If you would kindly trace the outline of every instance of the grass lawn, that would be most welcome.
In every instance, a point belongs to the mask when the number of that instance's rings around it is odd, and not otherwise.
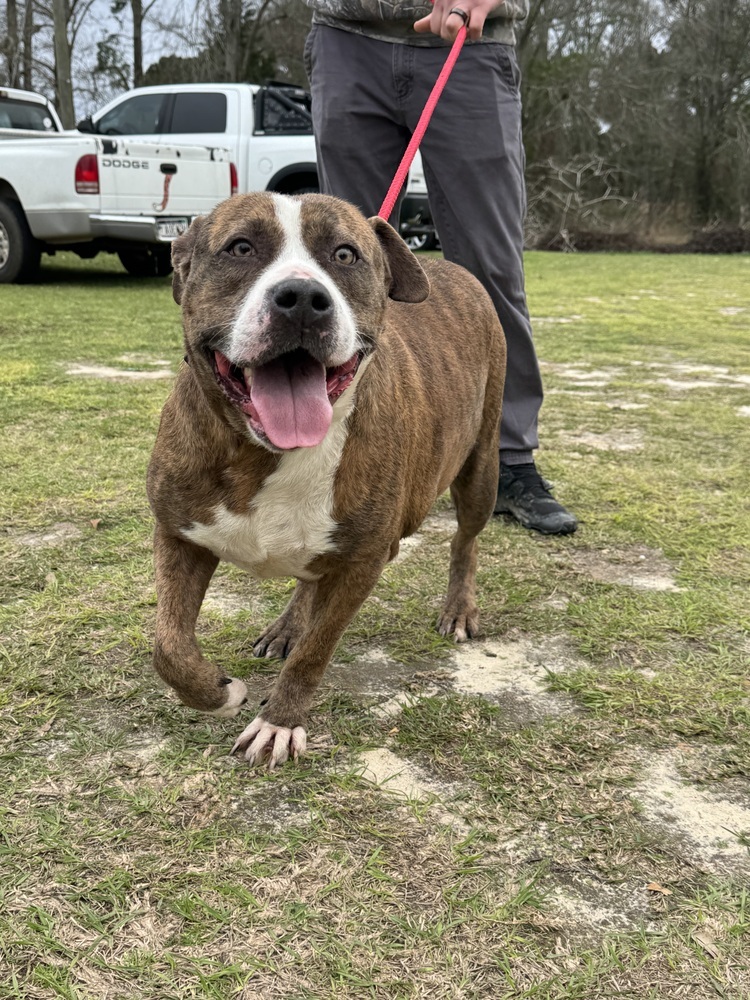
[[[179,316],[166,280],[132,280],[113,263],[56,257],[37,286],[0,287],[1,541],[4,571],[0,589],[0,999],[147,1000],[311,998],[469,998],[561,1000],[749,997],[750,969],[750,257],[534,254],[527,256],[527,284],[547,393],[538,464],[582,522],[575,537],[544,539],[497,518],[483,534],[480,569],[483,638],[457,651],[432,630],[446,578],[452,515],[446,498],[390,568],[340,644],[310,724],[311,749],[305,760],[269,776],[227,756],[234,739],[253,715],[222,723],[183,709],[159,684],[149,665],[155,606],[144,474],[163,402],[182,354]],[[232,566],[220,567],[199,621],[203,648],[261,697],[279,667],[251,656],[252,638],[285,604],[292,582],[257,583]]]

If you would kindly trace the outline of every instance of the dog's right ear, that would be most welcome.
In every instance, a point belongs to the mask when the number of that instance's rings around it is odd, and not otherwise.
[[[413,303],[423,302],[429,295],[430,287],[428,278],[417,259],[400,236],[386,221],[379,217],[373,217],[367,220],[379,241],[386,258],[390,278],[389,297],[398,301]]]
[[[171,248],[171,258],[174,271],[172,283],[173,296],[177,304],[181,304],[183,290],[189,274],[196,241],[200,231],[206,221],[206,216],[198,216],[192,223],[186,232],[173,241]]]

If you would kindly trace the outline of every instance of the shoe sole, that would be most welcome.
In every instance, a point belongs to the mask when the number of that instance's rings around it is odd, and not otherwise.
[[[535,531],[544,535],[567,535],[575,533],[578,527],[578,523],[566,526],[556,529],[548,529],[526,522],[511,510],[503,509],[505,510],[493,510],[493,516],[504,516],[510,518],[521,526],[527,530]]]

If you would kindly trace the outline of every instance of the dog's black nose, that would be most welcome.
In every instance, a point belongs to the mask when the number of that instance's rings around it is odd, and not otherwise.
[[[302,278],[291,278],[281,282],[272,289],[271,294],[273,308],[281,314],[305,327],[328,317],[333,312],[333,302],[329,293],[321,283],[314,280]]]

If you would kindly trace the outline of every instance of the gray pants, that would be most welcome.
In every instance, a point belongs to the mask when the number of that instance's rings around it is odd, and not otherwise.
[[[544,397],[525,296],[522,249],[525,196],[519,73],[514,48],[500,43],[465,45],[438,104],[421,146],[431,210],[446,258],[467,268],[482,282],[494,302],[508,342],[508,368],[501,426],[501,459],[510,465],[532,460],[531,450],[538,447],[537,416]],[[314,125],[322,190],[358,205],[368,217],[377,213],[449,49],[422,47],[380,41],[350,32],[314,24],[306,46],[306,62],[312,88]],[[396,224],[397,210],[389,221]]]

